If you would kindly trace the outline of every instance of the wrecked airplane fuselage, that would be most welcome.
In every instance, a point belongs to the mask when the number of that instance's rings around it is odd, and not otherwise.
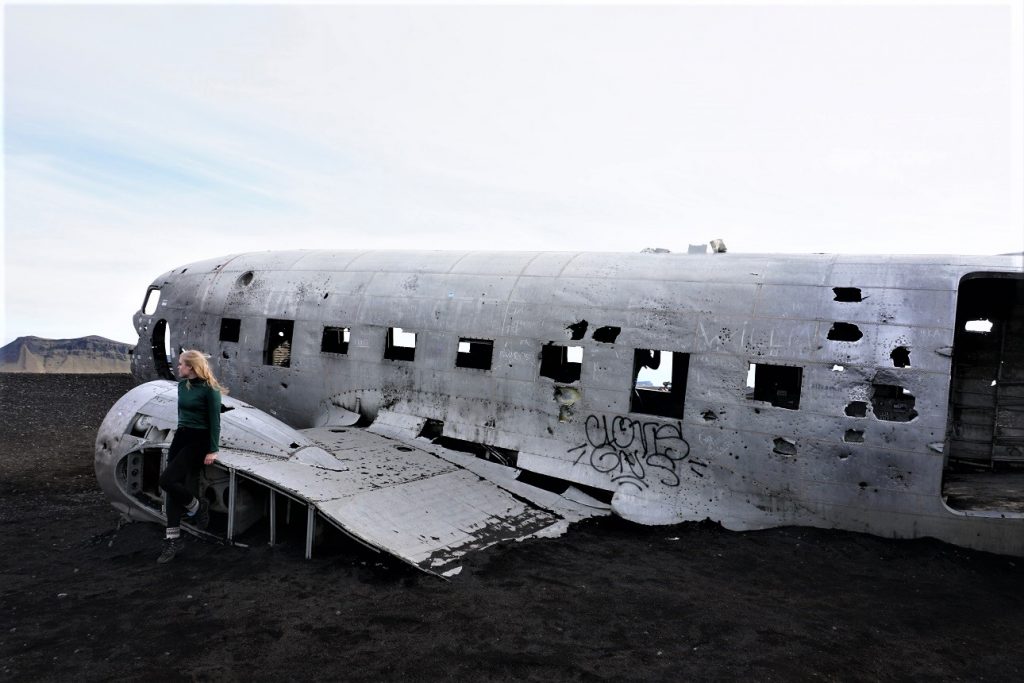
[[[134,319],[140,338],[132,368],[139,380],[172,379],[168,358],[184,347],[208,351],[219,379],[239,398],[323,449],[323,458],[340,459],[329,431],[370,421],[391,445],[427,444],[447,452],[475,451],[509,472],[495,475],[498,488],[524,471],[588,491],[626,519],[649,525],[711,519],[732,530],[803,524],[905,538],[928,537],[990,551],[1024,556],[1024,514],[1016,507],[956,509],[942,487],[950,463],[1005,470],[1011,482],[1024,462],[1024,274],[1021,256],[959,257],[681,255],[665,254],[297,251],[244,254],[190,264],[157,278]],[[310,504],[288,471],[265,475],[230,454],[236,446],[226,439],[223,476],[244,476]],[[107,440],[134,435],[157,449],[169,436],[142,437],[130,409],[111,425]],[[97,453],[101,481],[124,462],[124,445]],[[147,504],[128,491],[121,504],[142,510]],[[525,521],[518,534],[511,523],[507,538],[540,532]],[[330,471],[331,486],[345,488],[345,471]],[[527,514],[561,514],[553,503]],[[458,505],[461,488],[452,486],[447,502]],[[353,441],[350,452],[370,452],[372,446]],[[145,516],[160,518],[153,499]],[[342,516],[331,520],[351,533]],[[165,415],[160,430],[174,429]]]

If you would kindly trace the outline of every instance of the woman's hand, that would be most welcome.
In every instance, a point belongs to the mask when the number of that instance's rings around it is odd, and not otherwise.
[[[204,465],[211,465],[217,459],[218,455],[217,453],[208,453],[204,459]]]

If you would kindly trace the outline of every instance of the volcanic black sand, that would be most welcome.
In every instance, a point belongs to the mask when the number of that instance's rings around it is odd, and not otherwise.
[[[295,546],[238,548],[191,540],[184,556],[167,565],[156,565],[162,531],[154,524],[118,525],[118,516],[99,491],[92,472],[95,431],[110,405],[133,384],[125,375],[0,375],[0,680],[242,679],[447,680],[890,680],[935,679],[1024,681],[1024,561],[961,549],[932,541],[892,541],[856,534],[794,528],[735,534],[708,523],[648,529],[609,519],[577,525],[561,538],[503,545],[475,557],[456,580],[446,583],[384,558],[344,545],[307,562]]]

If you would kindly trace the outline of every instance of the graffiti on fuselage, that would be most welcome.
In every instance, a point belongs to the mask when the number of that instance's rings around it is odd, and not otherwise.
[[[570,449],[569,453],[578,453],[573,465],[585,462],[598,472],[608,474],[612,483],[632,485],[642,490],[656,482],[669,487],[678,487],[682,480],[680,475],[687,467],[694,475],[703,477],[708,464],[691,456],[689,443],[683,438],[681,423],[669,424],[657,422],[645,422],[622,416],[613,417],[590,415],[585,422],[586,441]]]

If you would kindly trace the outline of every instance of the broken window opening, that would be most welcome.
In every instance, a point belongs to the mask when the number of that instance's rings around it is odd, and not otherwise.
[[[861,302],[862,300],[861,288],[851,287],[833,287],[834,296],[834,301],[845,302]]]
[[[863,401],[851,401],[845,408],[845,415],[853,417],[866,417],[867,407],[867,403]]]
[[[143,305],[143,311],[144,315],[152,315],[156,312],[160,298],[160,288],[152,287],[147,290]]]
[[[291,349],[294,321],[290,320],[267,319],[264,358],[264,364],[279,367],[290,367]]]
[[[603,343],[614,343],[621,331],[621,328],[617,326],[602,326],[594,331],[592,338],[595,341]]]
[[[690,354],[681,352],[643,349],[635,349],[634,356],[630,412],[656,415],[675,418],[683,417]]]
[[[238,342],[240,338],[240,319],[226,318],[222,318],[219,337],[219,341],[232,342]]]
[[[894,367],[910,367],[910,355],[909,348],[902,346],[898,346],[891,352],[890,357],[892,359]]]
[[[569,347],[548,342],[542,349],[540,376],[546,377],[562,383],[570,383],[578,381],[581,377],[582,357],[582,347],[576,346]]]
[[[829,330],[827,337],[829,340],[851,342],[855,342],[861,339],[863,335],[858,326],[854,324],[841,322],[835,322]]]
[[[456,367],[474,369],[489,370],[492,364],[493,348],[493,340],[469,338],[460,338],[456,360]]]
[[[384,356],[385,359],[404,361],[413,361],[415,356],[416,340],[416,333],[406,331],[399,327],[389,327],[388,331]]]
[[[773,441],[773,453],[789,456],[793,456],[797,454],[797,447],[795,441],[782,437],[776,437]]]
[[[350,335],[350,329],[347,327],[337,327],[325,326],[322,333],[321,352],[326,353],[347,354],[348,350]]]
[[[848,429],[844,435],[844,442],[851,443],[864,443],[864,431],[862,430]]]
[[[753,392],[747,395],[748,399],[766,401],[774,406],[794,410],[799,409],[802,379],[802,367],[755,364],[751,363],[748,373],[748,387],[753,386]]]
[[[172,369],[172,360],[169,353],[170,347],[170,329],[166,320],[160,319],[154,326],[151,341],[151,347],[153,355],[154,368],[161,379],[171,380],[175,379]]]
[[[894,385],[873,384],[872,409],[875,415],[879,420],[899,422],[908,422],[917,417],[918,413],[914,409],[916,398],[908,391],[900,386]]]
[[[241,275],[236,281],[236,286],[248,286],[253,281],[254,277],[254,273],[252,271],[248,271]]]
[[[993,323],[987,319],[980,319],[976,320],[971,320],[966,322],[964,326],[965,331],[985,334],[990,333],[993,327]]]
[[[572,340],[579,340],[583,339],[589,324],[585,319],[578,322],[567,326],[566,329],[570,331]]]

